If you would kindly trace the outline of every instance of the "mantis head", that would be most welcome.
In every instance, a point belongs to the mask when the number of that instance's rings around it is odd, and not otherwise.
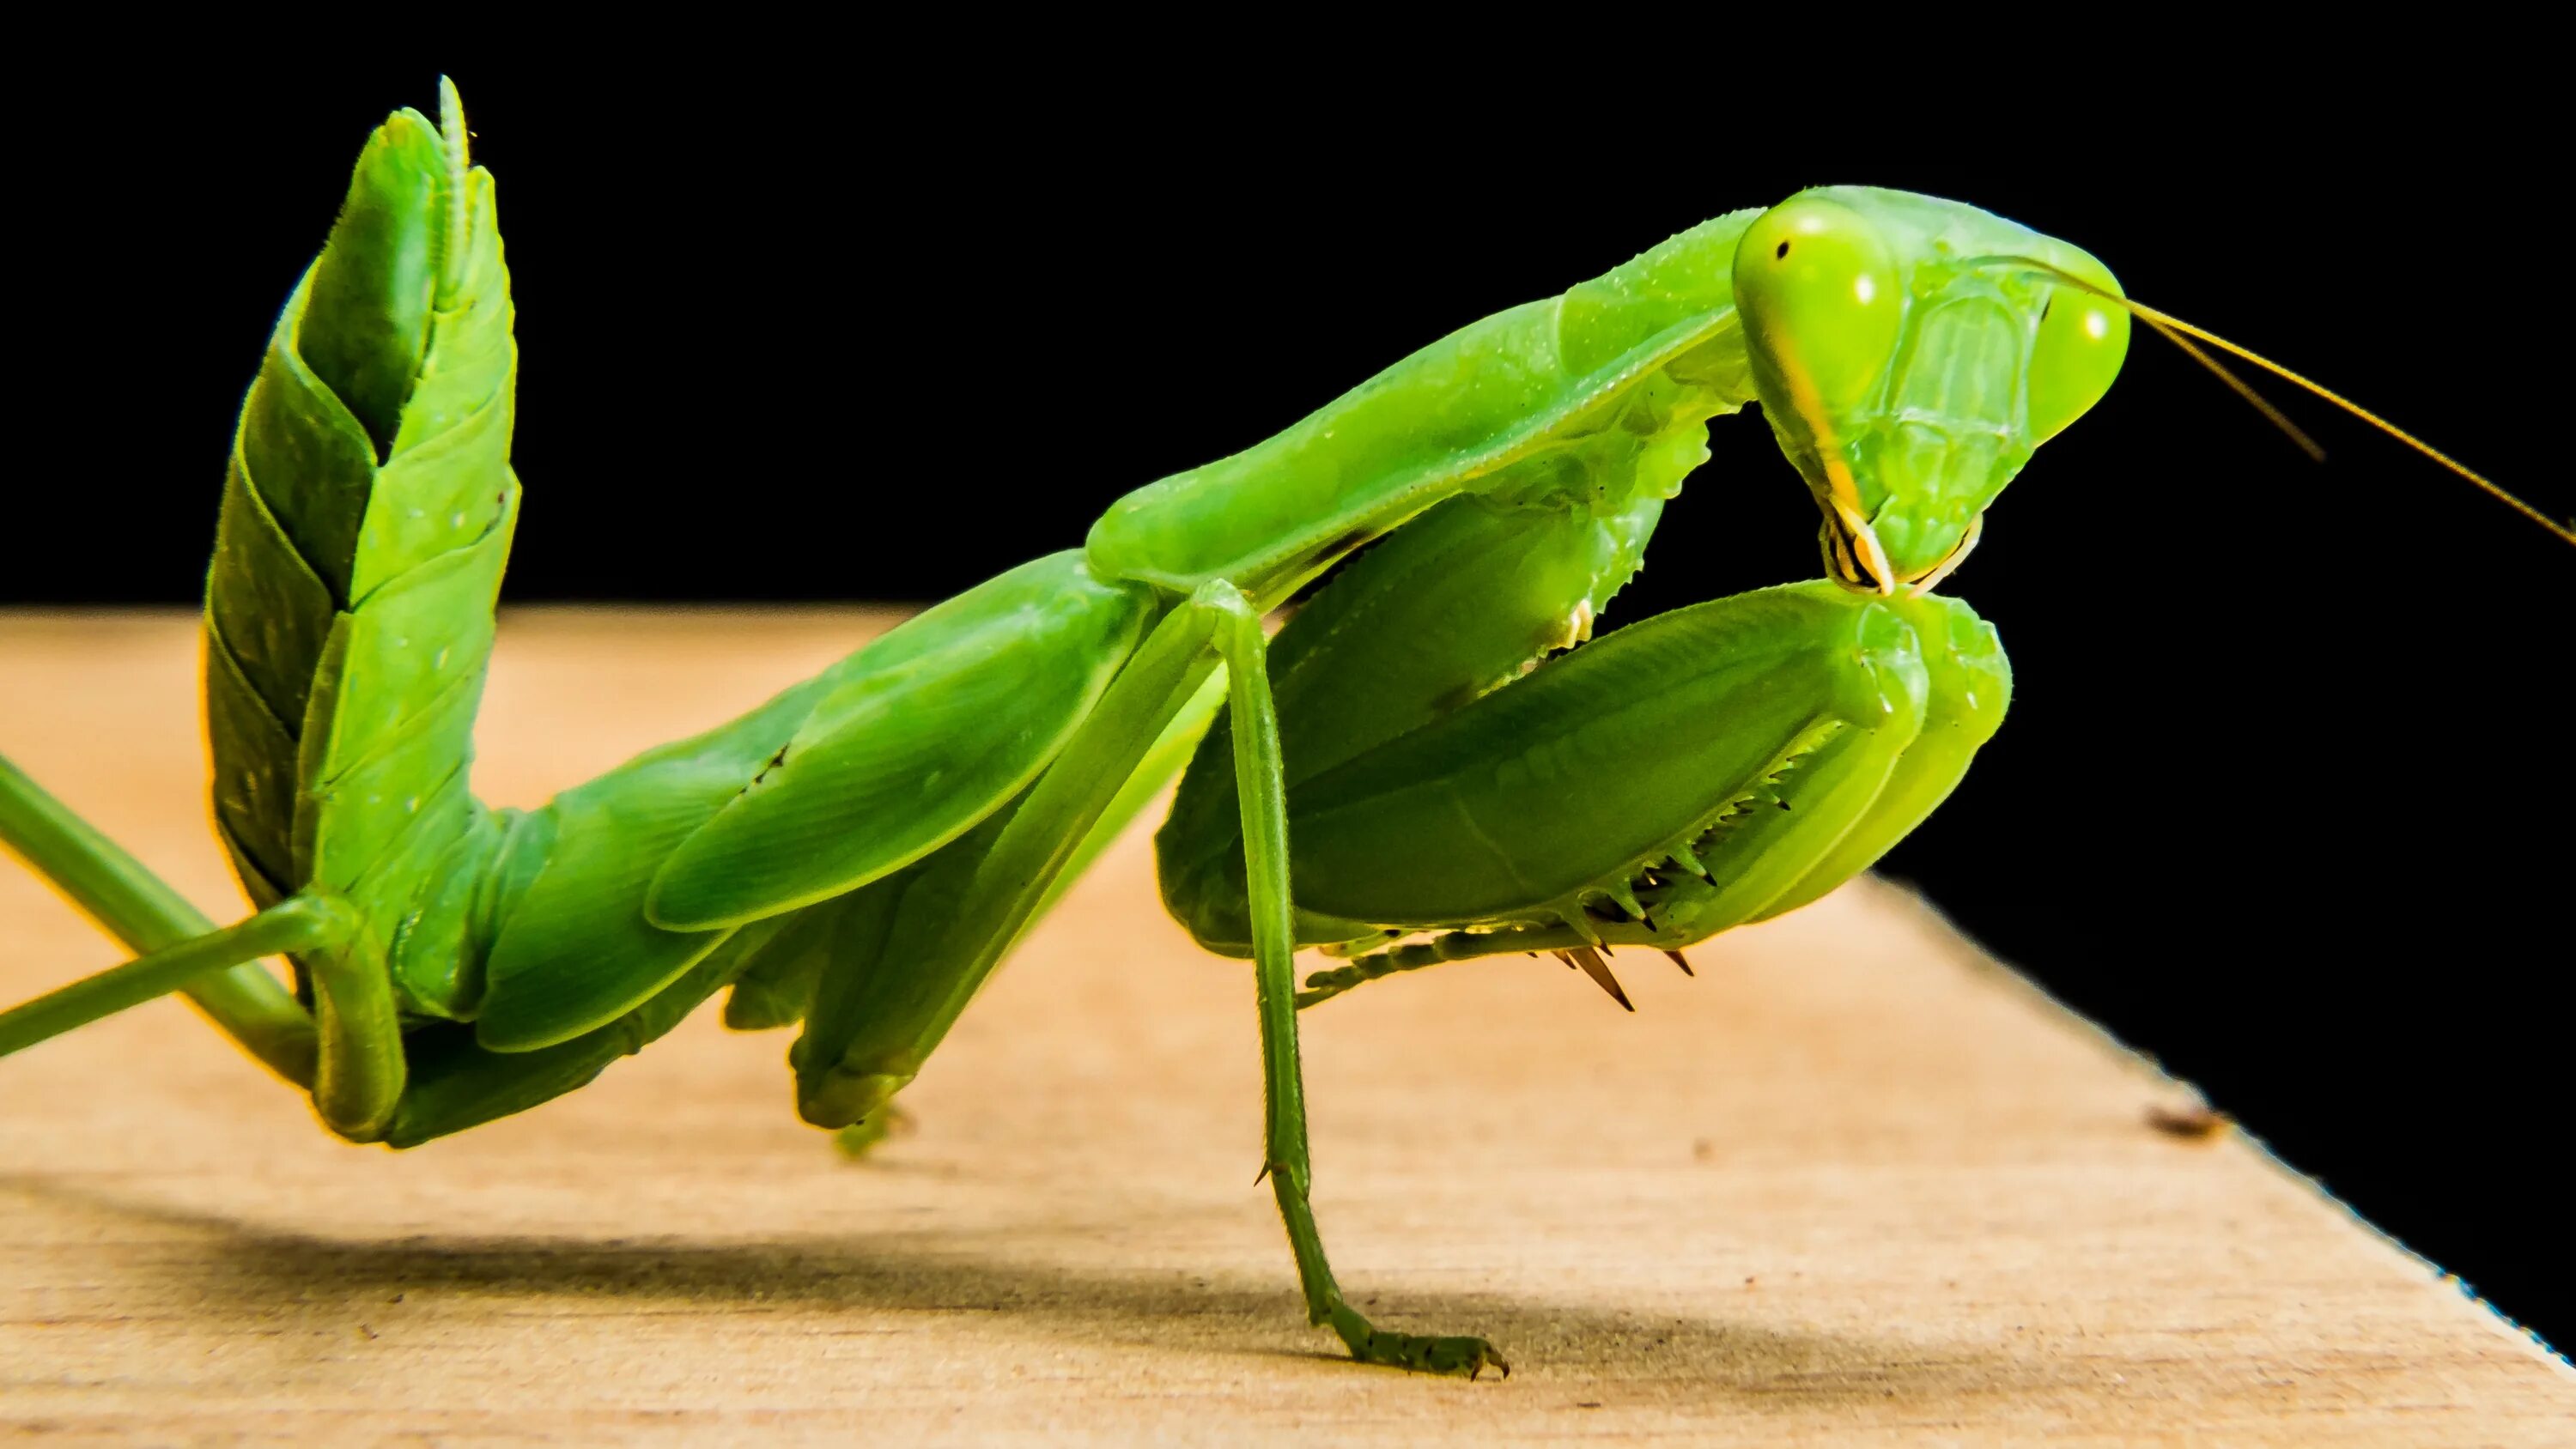
[[[2130,321],[2108,269],[2082,250],[1961,204],[1895,191],[1837,186],[1803,192],[1758,217],[1742,236],[1733,263],[1733,280],[1758,392],[1778,440],[1823,507],[1825,552],[1834,577],[1849,588],[1881,593],[1936,583],[1973,546],[1984,511],[2041,443],[2065,428],[2104,396],[2126,355]]]

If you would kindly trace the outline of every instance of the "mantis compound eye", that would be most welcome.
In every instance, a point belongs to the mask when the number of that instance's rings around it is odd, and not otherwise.
[[[1896,342],[1903,313],[1901,286],[1889,246],[1874,225],[1848,207],[1819,197],[1802,195],[1758,217],[1741,239],[1732,265],[1736,299],[1746,324],[1766,405],[1795,413],[1821,444],[1836,430],[1836,417],[1864,403],[1883,380]]]
[[[2130,314],[2117,302],[2062,284],[2051,289],[2038,323],[2027,370],[2026,425],[2033,445],[2048,440],[2094,406],[2104,396],[2123,364],[2130,333]],[[2100,264],[2085,256],[2067,271],[2116,293],[2118,285]]]

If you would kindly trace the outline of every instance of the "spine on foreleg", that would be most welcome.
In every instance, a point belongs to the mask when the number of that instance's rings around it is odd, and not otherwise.
[[[310,888],[351,899],[367,922],[352,953],[393,972],[403,1007],[448,1016],[470,1008],[474,985],[462,928],[479,863],[496,847],[501,825],[467,792],[470,733],[493,636],[493,607],[520,496],[508,463],[515,370],[511,307],[487,173],[467,164],[463,117],[447,89],[444,130],[410,109],[391,116],[365,147],[331,237],[282,312],[242,413],[227,479],[207,594],[205,676],[217,827],[247,890],[263,905]]]

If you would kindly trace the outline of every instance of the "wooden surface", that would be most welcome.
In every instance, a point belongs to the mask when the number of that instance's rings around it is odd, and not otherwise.
[[[907,1098],[921,1128],[854,1165],[793,1119],[779,1035],[730,1036],[707,1013],[572,1099],[405,1155],[336,1143],[298,1100],[169,1001],[0,1063],[0,1435],[38,1442],[811,1442],[1658,1439],[1708,1443],[2563,1444],[2576,1417],[2576,1374],[2234,1134],[2189,1140],[2147,1122],[2190,1096],[1987,962],[1910,896],[1866,881],[1793,916],[1698,949],[1695,982],[1648,954],[1620,958],[1634,1017],[1555,964],[1512,958],[1372,985],[1306,1018],[1322,1224],[1345,1282],[1395,1327],[1490,1334],[1519,1368],[1509,1381],[1443,1382],[1350,1366],[1299,1319],[1290,1260],[1258,1168],[1258,1091],[1248,973],[1198,953],[1157,910],[1143,836],[1129,838],[1025,945]],[[528,804],[644,746],[710,723],[842,652],[872,624],[861,614],[672,615],[534,612],[508,618],[486,708],[477,782],[489,799]],[[190,623],[174,616],[0,616],[0,746],[225,920],[240,909],[207,830]],[[18,999],[119,955],[11,862],[0,862],[0,999]]]

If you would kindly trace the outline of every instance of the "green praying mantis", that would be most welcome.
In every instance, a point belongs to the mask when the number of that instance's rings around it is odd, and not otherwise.
[[[1710,220],[1561,295],[1502,312],[1429,345],[1267,442],[1117,500],[1079,547],[1029,562],[925,612],[736,720],[651,751],[531,812],[486,809],[466,789],[472,732],[521,488],[509,465],[516,352],[491,176],[470,164],[460,103],[444,85],[440,120],[398,111],[369,138],[328,242],[285,306],[241,415],[208,579],[204,671],[217,829],[257,914],[220,930],[124,852],[0,760],[0,839],[141,956],[0,1015],[0,1056],[157,996],[179,991],[351,1139],[405,1147],[537,1106],[643,1048],[722,988],[734,1028],[803,1027],[790,1055],[800,1115],[829,1129],[879,1122],[1004,956],[1088,860],[1180,773],[1156,849],[1165,904],[1204,946],[1254,961],[1266,1097],[1265,1160],[1309,1309],[1360,1361],[1471,1376],[1505,1361],[1484,1339],[1382,1331],[1353,1308],[1333,1277],[1312,1209],[1296,1013],[1370,980],[1447,961],[1555,952],[1626,1004],[1604,952],[1681,947],[1811,901],[1867,867],[1938,806],[2003,719],[2012,677],[1992,627],[1935,588],[1973,549],[1984,512],[2035,452],[2106,394],[2138,318],[2216,367],[2203,346],[2273,365],[2128,298],[2090,254],[1965,205],[1893,191],[1827,187]],[[1586,642],[1704,449],[1706,422],[1756,402],[1820,507],[1827,578],[1686,607]],[[1291,956],[1305,945],[1341,958],[1298,987]],[[1322,580],[1273,639],[1263,617]],[[2569,529],[2440,459],[2571,542]],[[258,962],[291,961],[292,990]]]

